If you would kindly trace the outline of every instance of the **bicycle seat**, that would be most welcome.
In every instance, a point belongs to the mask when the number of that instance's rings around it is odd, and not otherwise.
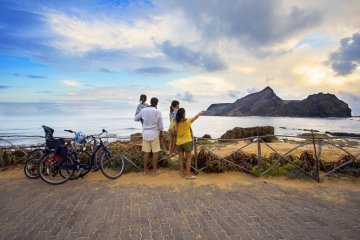
[[[53,149],[60,145],[64,145],[65,142],[65,138],[55,138],[53,137],[54,129],[51,128],[43,125],[44,126],[42,126],[45,132],[46,146],[52,149]],[[70,141],[72,139],[66,139],[66,140]]]
[[[44,126],[42,126],[45,132],[46,146],[47,148],[54,149],[55,154],[59,154],[62,159],[64,159],[66,156],[65,143],[65,138],[54,138],[53,135],[54,131],[52,128],[42,125]]]

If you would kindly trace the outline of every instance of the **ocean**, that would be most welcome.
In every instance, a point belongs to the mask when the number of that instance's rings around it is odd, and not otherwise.
[[[28,145],[33,144],[35,145],[44,143],[44,139],[34,136],[44,136],[42,125],[49,126],[55,130],[54,137],[73,137],[73,134],[63,131],[67,129],[84,132],[87,135],[93,135],[101,133],[102,129],[106,129],[110,135],[118,139],[124,140],[129,138],[130,134],[141,132],[141,123],[133,121],[133,118],[93,118],[85,117],[74,119],[67,117],[58,117],[54,118],[50,116],[46,117],[20,118],[14,118],[0,119],[0,138],[4,139],[7,141],[0,140],[0,146],[9,146],[8,141],[15,145]],[[297,136],[297,135],[305,132],[304,129],[311,129],[316,130],[323,134],[325,131],[334,132],[343,132],[360,134],[360,118],[355,117],[349,118],[301,118],[279,117],[230,117],[208,116],[201,116],[192,125],[193,132],[196,137],[201,137],[205,134],[210,134],[212,138],[218,138],[228,130],[238,127],[273,126],[275,130],[275,135]],[[169,124],[169,118],[163,118],[164,126],[166,131]]]

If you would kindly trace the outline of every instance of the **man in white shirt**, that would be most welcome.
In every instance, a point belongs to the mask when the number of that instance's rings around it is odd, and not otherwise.
[[[143,159],[144,161],[144,174],[145,176],[148,172],[147,166],[150,152],[154,153],[152,159],[153,163],[153,176],[158,175],[161,171],[156,169],[158,160],[158,153],[161,149],[160,148],[160,137],[162,137],[163,125],[162,116],[161,112],[157,109],[158,101],[157,97],[153,97],[150,102],[150,106],[142,109],[134,118],[135,121],[139,121],[143,118],[143,128],[142,133],[143,141],[142,150],[144,153]]]

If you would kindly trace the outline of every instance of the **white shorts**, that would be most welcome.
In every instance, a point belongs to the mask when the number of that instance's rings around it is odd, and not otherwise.
[[[142,149],[143,152],[159,152],[161,150],[160,146],[160,142],[159,137],[158,135],[154,140],[150,141],[147,141],[143,140]]]

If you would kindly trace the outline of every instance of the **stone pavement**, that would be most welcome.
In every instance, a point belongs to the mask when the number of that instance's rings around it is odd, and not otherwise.
[[[33,180],[22,178],[1,178],[0,194],[0,239],[151,239],[292,239],[360,239],[360,192],[341,189],[331,191],[323,186],[302,190],[259,181],[252,184],[235,183],[226,188],[213,185],[197,185],[195,181],[180,185],[147,185],[134,183],[121,186],[121,178],[114,180],[97,180],[87,181],[86,178],[68,182],[62,185],[54,186],[46,184],[39,179]]]

